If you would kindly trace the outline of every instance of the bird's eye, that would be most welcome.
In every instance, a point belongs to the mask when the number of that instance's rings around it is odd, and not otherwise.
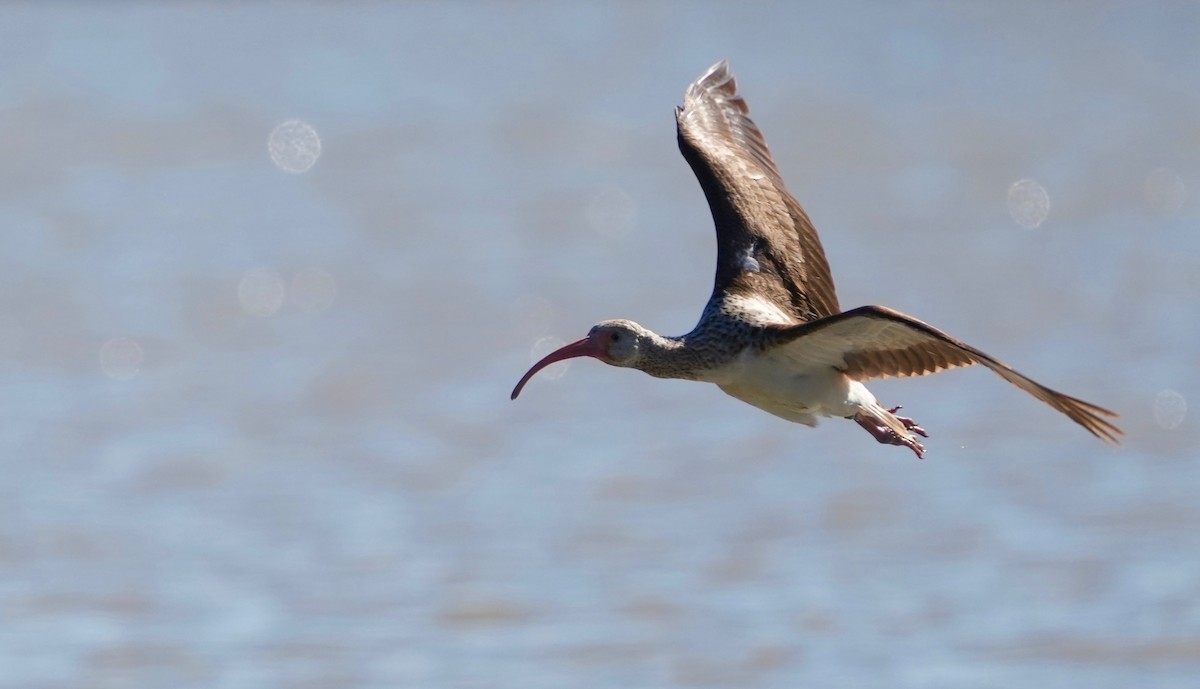
[[[611,341],[614,343],[618,342],[620,339],[620,334],[617,332],[612,332],[610,336]]]

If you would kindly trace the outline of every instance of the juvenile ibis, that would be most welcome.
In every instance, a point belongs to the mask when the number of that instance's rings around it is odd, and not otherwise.
[[[663,337],[630,320],[605,320],[592,327],[586,337],[554,351],[533,365],[517,384],[510,397],[515,400],[531,377],[551,363],[575,357],[592,357],[611,365],[638,369],[656,377],[694,380],[716,384],[725,393],[788,421],[815,426],[819,417],[842,417],[855,421],[880,443],[905,446],[922,458],[925,449],[915,436],[929,437],[915,421],[881,405],[863,383],[874,378],[920,376],[978,363],[1057,410],[1105,442],[1117,443],[1122,431],[1108,419],[1117,416],[1109,410],[1045,387],[995,358],[915,318],[884,306],[868,305],[842,312],[819,237],[804,209],[787,190],[761,132],[748,115],[749,110],[725,61],[720,61],[690,85],[676,114],[678,144],[705,193],[715,224],[718,249],[714,289],[695,328],[683,336]]]

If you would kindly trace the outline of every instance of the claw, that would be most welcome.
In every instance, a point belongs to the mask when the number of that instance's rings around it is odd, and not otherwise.
[[[893,444],[903,445],[913,451],[919,459],[923,459],[923,454],[925,450],[924,446],[919,442],[910,438],[905,438],[897,436],[893,433],[893,436],[897,442],[893,442]]]

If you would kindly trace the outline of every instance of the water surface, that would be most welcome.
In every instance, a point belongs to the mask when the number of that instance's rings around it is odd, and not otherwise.
[[[1014,687],[1193,687],[1200,665],[1200,472],[1193,406],[1199,402],[1200,213],[1200,14],[1192,4],[1078,3],[1060,7],[848,4],[827,8],[670,3],[166,5],[7,5],[1,9],[0,358],[0,687]],[[702,194],[676,149],[671,114],[689,80],[727,56],[790,185],[820,227],[845,307],[881,302],[937,324],[1047,383],[1120,411],[1128,442],[1113,450],[983,370],[871,386],[885,403],[900,403],[932,433],[927,461],[876,443],[853,424],[831,420],[815,430],[788,424],[694,383],[663,381],[585,361],[533,381],[516,404],[506,398],[542,338],[577,339],[598,319],[627,316],[666,334],[689,330],[710,290],[714,245]],[[268,136],[292,119],[310,126],[321,148],[273,149]]]

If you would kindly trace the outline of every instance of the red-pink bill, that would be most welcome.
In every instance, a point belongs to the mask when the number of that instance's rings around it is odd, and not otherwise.
[[[538,372],[551,364],[567,359],[584,356],[598,356],[595,346],[587,337],[566,345],[545,356],[531,367],[520,380],[512,391],[510,399],[515,400],[527,382]]]

